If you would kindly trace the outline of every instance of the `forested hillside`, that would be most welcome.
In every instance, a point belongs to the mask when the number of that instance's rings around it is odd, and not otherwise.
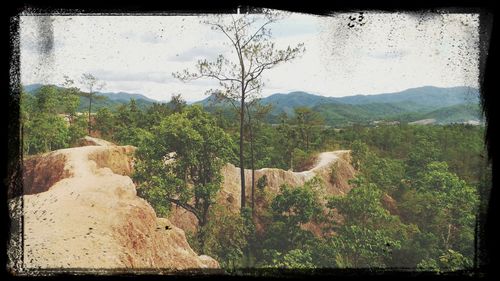
[[[130,100],[134,99],[138,107],[143,108],[150,107],[154,102],[158,103],[159,102],[140,94],[132,94],[123,92],[113,93],[105,93],[99,92],[98,94],[99,98],[94,102],[93,107],[93,112],[94,112],[102,108],[114,109],[121,105],[128,103]],[[59,91],[63,91],[66,89],[63,87],[51,85],[32,84],[24,86],[24,90],[26,94],[35,95],[42,87],[47,86],[52,86]],[[80,96],[78,105],[76,110],[81,112],[87,110],[89,105],[89,100],[81,96]]]
[[[289,117],[294,117],[296,107],[306,107],[317,113],[323,120],[323,125],[341,127],[356,124],[371,124],[375,121],[398,122],[407,123],[424,119],[434,119],[437,124],[465,123],[473,121],[473,123],[482,122],[482,116],[479,106],[479,94],[477,90],[469,87],[440,88],[435,87],[422,87],[395,93],[371,95],[364,96],[360,95],[337,98],[315,95],[305,92],[293,92],[286,94],[274,94],[260,100],[260,104],[270,106],[270,110],[267,115],[265,121],[269,123],[279,123],[284,113]],[[92,111],[96,112],[103,107],[114,110],[134,99],[138,108],[145,109],[156,103],[163,103],[146,97],[140,94],[132,94],[123,92],[115,93],[98,93],[98,98],[93,103]],[[227,101],[221,100],[212,95],[201,101],[192,103],[202,105],[207,111],[214,112],[228,116],[234,115],[231,104]],[[44,85],[39,84],[25,85],[26,93],[33,95]],[[81,97],[76,110],[82,112],[88,109],[89,103],[88,99]],[[54,86],[60,91],[64,91],[63,87]]]
[[[481,9],[393,12],[346,10],[325,16],[243,5],[228,13],[161,14],[151,17],[127,13],[123,15],[59,14],[33,11],[21,12],[12,23],[21,30],[13,42],[19,56],[19,71],[11,71],[11,81],[20,81],[8,95],[12,102],[19,101],[19,130],[21,147],[12,149],[12,156],[22,152],[22,158],[9,159],[8,182],[10,230],[7,255],[7,270],[17,276],[68,274],[129,275],[219,275],[281,277],[329,274],[418,276],[422,277],[489,276],[492,250],[479,248],[490,243],[481,236],[490,228],[492,178],[491,145],[484,137],[492,131],[483,114],[483,96],[484,65],[492,16]]]
[[[348,96],[339,98],[316,95],[304,92],[293,92],[286,94],[274,94],[259,100],[264,105],[270,105],[271,109],[266,120],[271,123],[279,123],[280,116],[284,114],[290,117],[294,117],[294,107],[306,107],[311,109],[324,119],[324,125],[333,126],[344,126],[356,123],[368,124],[374,121],[396,121],[405,123],[425,119],[434,118],[438,124],[464,123],[470,120],[481,121],[482,116],[479,110],[479,93],[477,89],[465,87],[441,88],[430,86],[411,89],[396,93]],[[202,104],[208,111],[218,111],[227,112],[231,110],[231,105],[223,101],[218,101],[211,96],[195,104]]]
[[[139,107],[134,99],[115,108],[99,108],[90,120],[91,134],[115,143],[137,147],[134,181],[138,187],[138,193],[151,203],[159,215],[170,216],[173,206],[185,208],[197,218],[197,227],[187,234],[191,245],[196,252],[214,257],[228,272],[242,267],[263,268],[402,268],[444,271],[471,268],[474,262],[475,220],[490,187],[490,173],[483,144],[484,127],[468,125],[393,125],[363,126],[368,120],[358,117],[378,111],[399,112],[390,105],[353,105],[325,104],[332,119],[347,115],[358,123],[340,129],[326,126],[320,112],[304,106],[293,108],[293,116],[282,115],[278,124],[273,125],[265,122],[271,108],[264,105],[249,108],[253,123],[245,122],[244,133],[246,166],[254,169],[277,168],[298,172],[310,170],[320,152],[350,149],[351,163],[357,172],[349,182],[351,191],[341,196],[324,194],[325,180],[314,178],[300,186],[284,185],[276,192],[270,192],[267,178],[260,176],[249,183],[256,188],[249,200],[259,202],[258,216],[249,204],[241,215],[226,209],[216,201],[225,175],[220,168],[227,162],[238,165],[238,124],[230,114],[205,111],[200,105],[188,105],[178,96],[168,103],[156,103],[144,108]],[[21,100],[24,152],[30,155],[71,146],[89,132],[87,115],[77,115],[80,96],[72,92],[44,85],[32,95],[24,94]],[[455,105],[443,110],[432,111],[419,117],[448,118],[464,105]],[[338,167],[332,164],[328,181],[337,182],[339,175]],[[305,225],[322,225],[313,231]],[[363,109],[363,114],[356,114],[353,108]]]

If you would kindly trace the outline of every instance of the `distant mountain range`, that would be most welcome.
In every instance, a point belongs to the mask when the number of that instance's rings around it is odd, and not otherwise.
[[[261,99],[261,104],[272,104],[272,109],[267,119],[269,123],[278,123],[280,114],[286,113],[289,117],[293,117],[295,107],[308,107],[325,119],[326,125],[341,126],[354,123],[368,123],[381,120],[390,121],[411,122],[426,119],[435,119],[435,123],[441,124],[456,123],[465,123],[469,121],[480,121],[482,116],[479,104],[479,90],[469,87],[456,87],[444,88],[429,86],[406,89],[400,92],[369,95],[360,95],[341,97],[327,97],[300,91],[286,93],[277,93]],[[142,108],[147,107],[155,103],[164,103],[139,94],[122,92],[116,93],[107,92],[98,94],[108,98],[93,103],[95,111],[102,107],[115,107],[121,104],[128,103],[131,99],[135,99],[138,106]],[[216,102],[214,95],[193,103],[203,105],[207,111],[212,111],[218,108],[229,112],[231,108],[227,102]],[[26,92],[33,93],[42,86],[40,83],[23,86]],[[85,110],[88,106],[88,99],[81,98],[79,110]]]
[[[99,93],[99,95],[106,96],[108,99],[116,101],[123,101],[127,102],[131,100],[131,99],[140,100],[144,100],[144,101],[153,103],[159,101],[152,99],[146,97],[146,96],[139,94],[134,94],[123,92],[113,93],[115,92],[108,92],[106,93]]]
[[[395,104],[403,107],[407,105],[410,107],[434,107],[436,108],[464,103],[479,103],[479,93],[477,89],[469,87],[460,87],[442,88],[429,86],[408,89],[400,92],[369,95],[358,95],[342,97],[328,97],[316,95],[301,91],[291,92],[287,94],[279,93],[271,95],[260,100],[262,104],[272,104],[286,112],[288,108],[293,108],[299,106],[313,107],[317,105],[331,103],[358,105],[374,103],[380,103]],[[205,105],[215,99],[211,96],[197,103]]]
[[[299,106],[308,107],[324,118],[327,125],[340,126],[353,123],[367,123],[379,120],[410,122],[430,118],[435,119],[435,123],[443,124],[454,123],[464,123],[470,120],[478,121],[482,118],[479,103],[479,90],[469,87],[458,87],[442,88],[430,86],[406,89],[400,92],[369,95],[360,95],[341,97],[327,97],[299,91],[286,94],[278,93],[261,99],[261,104],[272,104],[272,109],[268,121],[277,124],[279,114],[285,113],[291,117],[294,113],[294,108]],[[195,103],[203,105],[209,110],[216,107],[227,107],[224,103],[214,103],[215,99],[212,95],[203,100]]]

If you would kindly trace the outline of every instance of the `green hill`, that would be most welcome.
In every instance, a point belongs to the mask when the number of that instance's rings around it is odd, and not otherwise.
[[[142,109],[146,108],[150,106],[154,103],[159,102],[144,96],[145,95],[120,92],[116,93],[108,92],[106,93],[98,93],[99,99],[93,100],[92,105],[92,112],[95,112],[101,108],[108,108],[113,109],[119,106],[124,104],[128,104],[131,99],[135,99],[137,106]],[[40,84],[31,84],[23,86],[25,91],[29,94],[35,94],[38,89],[44,85]],[[84,97],[80,97],[80,103],[77,109],[80,112],[88,110],[89,103],[88,99]],[[63,89],[62,87],[56,86],[59,89]]]
[[[313,111],[317,112],[324,117],[327,124],[334,126],[340,126],[352,123],[367,123],[378,120],[406,122],[411,122],[424,119],[435,119],[437,124],[463,123],[472,120],[477,121],[481,121],[481,113],[479,104],[464,103],[431,110],[409,111],[403,107],[393,104],[374,103],[370,104],[355,105],[341,104],[326,104],[313,107]]]
[[[479,104],[473,104],[465,103],[463,104],[455,105],[438,109],[423,115],[421,119],[436,119],[437,123],[445,124],[450,123],[461,123],[466,122],[470,120],[474,120],[478,121],[482,120],[482,116],[481,109]]]
[[[474,108],[478,108],[479,102],[479,90],[469,87],[459,87],[443,88],[428,86],[404,90],[400,92],[371,95],[361,95],[342,97],[328,97],[311,94],[304,92],[292,92],[287,94],[277,93],[260,100],[262,104],[271,104],[273,107],[267,119],[271,124],[279,122],[278,115],[285,113],[291,118],[294,113],[294,108],[300,106],[310,107],[324,118],[327,125],[340,126],[355,123],[367,123],[377,120],[408,122],[431,118],[436,119],[438,123],[447,123],[464,122],[468,120],[478,120],[478,114]],[[229,111],[229,102],[216,102],[215,97],[211,96],[196,103],[204,106],[206,110],[213,112],[217,110],[222,112]]]
[[[354,123],[368,124],[374,121],[388,121],[411,122],[424,119],[435,119],[437,124],[462,123],[472,120],[479,121],[481,116],[479,102],[479,93],[477,89],[465,87],[442,88],[426,86],[406,90],[396,93],[389,93],[374,95],[362,95],[343,97],[326,97],[298,91],[286,94],[278,93],[261,99],[261,104],[272,104],[272,109],[268,116],[266,121],[270,123],[278,123],[280,114],[286,113],[289,117],[293,117],[295,107],[308,107],[325,119],[325,125],[336,126],[342,126]],[[131,99],[135,99],[137,106],[142,109],[149,107],[156,101],[139,94],[120,92],[118,93],[98,93],[104,98],[93,101],[92,108],[94,112],[104,107],[113,109],[121,105],[128,103]],[[234,117],[234,110],[228,101],[217,101],[213,94],[205,99],[192,104],[201,104],[207,111],[223,115],[230,119]],[[33,84],[24,86],[26,92],[33,94],[43,85]],[[89,103],[88,99],[81,97],[78,111],[86,111]]]
[[[450,106],[465,103],[479,103],[479,92],[477,89],[469,87],[456,87],[444,88],[429,86],[425,86],[423,87],[413,88],[394,93],[387,93],[372,95],[358,95],[338,98],[338,102],[349,104],[387,103],[405,103],[409,102],[414,105],[429,108],[437,108]]]

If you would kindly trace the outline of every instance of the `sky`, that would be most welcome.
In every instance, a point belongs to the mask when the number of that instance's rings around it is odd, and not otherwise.
[[[303,91],[320,95],[337,97],[362,94],[366,95],[401,91],[406,89],[429,85],[441,87],[466,86],[479,88],[479,14],[419,14],[365,12],[361,13],[340,13],[324,16],[293,13],[271,26],[273,38],[279,48],[304,43],[306,51],[302,56],[292,61],[281,64],[263,74],[265,84],[260,96],[265,97],[275,93],[287,93],[293,91]],[[217,88],[216,80],[205,79],[186,83],[174,78],[171,73],[186,69],[193,70],[198,59],[213,59],[222,54],[231,59],[236,59],[222,34],[212,30],[201,22],[209,15],[141,16],[67,15],[42,16],[26,13],[20,17],[20,47],[21,81],[23,85],[38,83],[62,85],[65,75],[71,77],[80,88],[79,78],[84,73],[91,73],[105,83],[101,92],[120,92],[139,93],[156,100],[167,101],[175,94],[180,94],[189,102],[203,99],[207,90]]]

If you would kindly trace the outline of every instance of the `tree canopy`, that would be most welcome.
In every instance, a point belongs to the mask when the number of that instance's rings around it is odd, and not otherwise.
[[[233,59],[220,55],[213,62],[206,59],[198,60],[195,73],[187,70],[180,72],[173,73],[174,77],[187,81],[203,78],[216,79],[219,84],[219,89],[215,90],[211,89],[206,92],[210,94],[216,93],[230,101],[235,107],[239,107],[239,124],[240,128],[239,139],[239,163],[241,182],[241,212],[246,206],[245,185],[244,129],[246,104],[258,96],[264,83],[262,77],[263,73],[281,63],[293,60],[305,51],[303,42],[294,47],[289,46],[284,49],[277,49],[271,40],[272,36],[269,26],[280,18],[279,14],[270,10],[263,10],[261,16],[250,14],[231,15],[230,17],[217,16],[203,22],[215,31],[220,32],[225,36],[236,55]]]

